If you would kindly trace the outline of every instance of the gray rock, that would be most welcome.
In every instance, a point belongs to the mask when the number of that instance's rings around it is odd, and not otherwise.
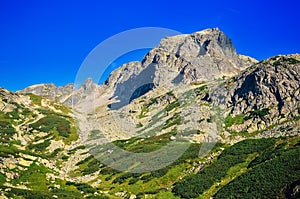
[[[93,82],[91,78],[88,78],[77,90],[72,82],[64,86],[61,86],[57,87],[53,84],[39,84],[30,86],[20,91],[17,92],[20,93],[32,93],[36,95],[45,97],[50,100],[55,101],[55,100],[63,103],[69,106],[75,105],[82,99],[86,96],[94,92],[96,88],[100,87],[99,86]]]
[[[179,83],[190,84],[209,81],[222,78],[229,76],[237,75],[241,70],[246,68],[257,62],[255,59],[246,56],[238,55],[230,39],[222,32],[218,28],[208,29],[188,35],[179,35],[162,39],[159,45],[153,49],[146,55],[141,63],[137,62],[126,64],[113,72],[106,82],[107,86],[113,86],[115,91],[114,95],[121,101],[118,105],[124,105],[130,103],[130,99],[135,95],[137,89],[145,87],[144,92],[158,86],[171,87]],[[145,95],[145,92],[140,93]]]
[[[246,121],[242,124],[233,125],[230,129],[236,131],[245,131],[252,132],[266,129],[271,125],[276,126],[291,120],[300,115],[300,95],[299,91],[300,79],[300,55],[296,54],[295,55],[279,56],[272,57],[253,66],[247,69],[237,76],[227,81],[223,87],[220,87],[211,93],[212,99],[211,99],[216,105],[225,104],[227,108],[227,113],[234,117],[238,115],[243,115]],[[294,128],[293,131],[299,131],[299,128]]]

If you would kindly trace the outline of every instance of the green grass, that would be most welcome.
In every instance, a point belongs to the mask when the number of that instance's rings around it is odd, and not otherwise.
[[[300,61],[296,59],[292,58],[280,57],[279,60],[276,61],[272,64],[275,66],[279,66],[284,64],[284,62],[287,62],[287,64],[296,64],[300,63]]]
[[[161,192],[157,194],[156,198],[159,199],[181,199],[179,197],[175,196],[174,195],[171,191],[163,191],[165,192]]]
[[[15,133],[16,133],[14,128],[12,126],[10,122],[6,121],[1,121],[0,119],[0,141],[3,142],[8,142]]]
[[[67,115],[72,112],[71,109],[70,107],[69,109],[69,107],[62,104],[58,103],[51,102],[51,105],[54,106],[55,109],[60,110],[63,114]]]
[[[94,158],[91,154],[90,156],[89,156],[82,160],[76,163],[76,167],[77,166],[88,163],[88,162]]]
[[[252,160],[257,156],[257,153],[255,153],[248,155],[248,156],[244,162],[237,164],[230,168],[227,173],[226,176],[219,181],[215,182],[209,189],[204,192],[201,196],[202,199],[208,199],[212,198],[212,196],[218,192],[221,188],[225,186],[232,181],[232,180],[241,175],[247,171],[247,167]]]
[[[71,182],[67,182],[66,185],[72,185],[76,187],[79,191],[83,191],[85,193],[90,193],[92,194],[98,190],[89,185],[84,183],[77,183]]]
[[[41,106],[42,97],[32,94],[28,94],[30,98],[30,99],[34,105],[38,105]]]
[[[20,177],[17,179],[12,180],[12,183],[15,184],[27,184],[28,187],[36,191],[48,191],[48,186],[47,186],[49,183],[46,178],[46,173],[52,173],[52,171],[47,168],[43,165],[41,164],[39,165],[35,163],[33,163],[26,169],[28,170],[23,171],[20,173]]]
[[[185,177],[179,182],[175,183],[174,187],[172,191],[175,195],[186,198],[193,198],[197,197],[202,194],[213,186],[215,182],[222,180],[228,173],[233,168],[237,165],[246,162],[250,154],[251,154],[260,152],[275,144],[275,139],[267,139],[253,140],[249,139],[240,142],[224,150],[224,151],[213,163],[201,170],[199,173]]]
[[[4,174],[0,173],[0,185],[3,185],[6,181],[6,176]]]
[[[204,86],[201,86],[197,88],[193,89],[193,93],[194,92],[198,95],[202,94],[203,92],[204,91],[208,89],[207,85],[202,85]]]
[[[21,153],[30,155],[35,156],[36,156],[36,153],[31,152],[33,151],[27,150],[23,150],[19,149],[12,145],[8,146],[6,145],[0,144],[0,157],[9,157],[9,155],[11,155],[15,157],[19,157]],[[45,157],[43,156],[39,155],[42,157]]]
[[[82,174],[85,175],[91,174],[97,171],[99,171],[101,165],[102,165],[99,160],[98,160],[94,158],[92,159],[88,162],[87,167],[82,170]]]
[[[79,145],[81,146],[78,146],[72,149],[68,152],[69,155],[73,154],[78,150],[86,149],[85,148],[85,146],[83,145]]]
[[[70,118],[69,117],[65,117],[62,115],[50,112],[49,113],[47,109],[46,111],[47,115],[36,122],[32,124],[30,124],[30,127],[35,130],[46,132],[55,137],[53,138],[57,140],[62,138],[65,144],[69,144],[73,141],[76,141],[78,138],[78,134],[76,129],[74,125],[74,121]]]
[[[51,143],[50,140],[43,140],[45,141],[38,144],[30,144],[28,147],[29,150],[33,150],[33,149],[38,152],[44,153],[47,147],[50,146]]]
[[[138,128],[144,127],[143,126],[143,125],[140,121],[136,126]]]
[[[180,105],[180,102],[179,104],[178,100],[176,100],[174,101],[167,105],[168,106],[164,109],[169,112],[177,107],[181,106]]]
[[[49,114],[51,115],[48,115],[43,118],[32,124],[30,124],[30,127],[36,130],[47,132],[51,131],[52,130],[57,130],[60,136],[68,138],[67,137],[69,136],[70,132],[70,122],[64,118],[60,116],[53,114]]]
[[[294,182],[299,181],[300,171],[300,161],[299,157],[300,151],[300,145],[296,144],[288,149],[284,147],[279,147],[267,150],[262,154],[263,158],[258,157],[258,158],[252,161],[256,164],[250,164],[251,169],[247,172],[238,177],[227,185],[222,188],[213,198],[230,198],[234,197],[245,198],[282,198],[286,192],[286,188],[290,186]],[[257,159],[264,159],[264,161],[257,161]],[[285,195],[285,197],[289,198],[292,196]],[[275,155],[270,155],[273,153]]]
[[[235,115],[237,116],[233,117],[230,115],[226,117],[224,121],[225,125],[226,128],[231,126],[235,124],[243,124],[245,120],[244,117],[245,119],[245,115],[243,114],[238,114],[240,115]]]
[[[145,106],[144,105],[141,109],[141,112],[138,116],[139,119],[141,119],[145,117],[147,117],[147,115],[146,115],[149,111],[149,109]]]
[[[167,120],[162,128],[162,129],[166,129],[170,127],[175,125],[179,125],[183,123],[183,119],[180,115],[179,113],[175,113],[173,116],[168,119]]]
[[[21,113],[20,113],[18,108],[13,109],[11,112],[6,113],[5,118],[8,119],[12,120],[16,120],[20,119],[20,117]]]
[[[262,108],[264,109],[259,110],[261,109],[251,111],[250,114],[250,116],[249,117],[245,117],[245,121],[246,120],[248,119],[256,116],[261,117],[265,116],[269,114],[269,110],[271,109],[268,108]]]
[[[167,192],[165,188],[169,188],[169,193],[166,193],[166,195],[173,195],[170,191],[172,184],[177,181],[180,176],[182,176],[185,170],[191,167],[190,161],[198,160],[198,155],[201,145],[197,144],[191,144],[189,148],[185,152],[182,156],[170,165],[159,170],[146,173],[142,174],[136,174],[121,172],[117,172],[110,168],[106,167],[102,168],[100,173],[104,180],[101,188],[104,190],[108,190],[112,193],[119,192],[117,191],[125,190],[141,197],[147,194],[156,197],[157,194],[162,194],[162,198],[164,194],[161,193]],[[161,138],[169,141],[169,137],[165,137],[157,136],[158,137],[148,138],[147,137],[148,141],[144,140],[143,141],[146,141],[142,144],[141,140],[132,140],[127,140],[130,142],[123,141],[119,143],[124,149],[133,147],[132,145],[136,144],[144,146],[148,142],[150,143],[155,140],[158,141],[162,141]]]
[[[69,145],[74,141],[78,140],[79,136],[78,132],[77,131],[75,126],[73,126],[74,122],[73,125],[71,122],[70,133],[69,131],[68,136],[63,139],[63,142],[68,145]]]
[[[75,188],[74,190],[68,190],[70,189],[68,188],[72,186],[63,186],[65,187],[59,189],[52,186],[49,186],[50,189],[51,187],[51,192],[49,189],[48,191],[44,190],[39,191],[37,190],[29,190],[14,188],[9,188],[11,190],[8,192],[2,194],[5,194],[7,197],[12,198],[17,198],[36,199],[46,199],[55,198],[52,196],[56,195],[59,198],[81,199],[82,198],[82,194]],[[8,187],[2,186],[0,186],[1,189],[4,190],[8,188]],[[104,199],[104,198],[105,197],[101,198]]]
[[[135,137],[128,140],[120,140],[114,141],[114,144],[128,151],[134,152],[137,153],[145,153],[154,151],[159,149],[164,146],[168,143],[170,142],[170,138],[171,136],[176,134],[177,132],[178,131],[174,128],[171,132],[167,133],[157,136],[150,137],[146,139]]]

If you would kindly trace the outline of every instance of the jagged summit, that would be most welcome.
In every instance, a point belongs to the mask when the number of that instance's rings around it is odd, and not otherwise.
[[[236,75],[242,70],[258,62],[255,59],[242,55],[237,54],[231,39],[226,36],[222,31],[217,28],[212,28],[190,34],[179,35],[165,38],[143,58],[142,62],[131,62],[123,65],[111,73],[104,86],[110,88],[109,90],[113,92],[113,97],[117,97],[123,105],[144,94],[156,87],[171,87],[180,83],[187,84],[192,84],[210,81]],[[38,95],[45,96],[51,99],[57,99],[62,102],[69,105],[80,100],[84,96],[92,92],[100,86],[92,82],[92,79],[88,79],[76,90],[74,90],[74,84],[69,84],[62,87],[57,87],[52,84],[43,84],[31,86],[20,92],[26,93],[30,92]]]
[[[232,54],[236,53],[236,50],[232,43],[231,39],[226,36],[222,31],[217,28],[210,28],[202,31],[196,32],[192,34],[187,34],[169,37],[162,39],[158,47],[159,48],[165,49],[176,54],[178,56],[184,57],[189,56],[196,57],[207,54],[212,55],[218,52],[213,51],[211,49],[217,50],[216,47],[220,47],[224,55],[228,55],[232,56]]]
[[[180,83],[187,84],[193,84],[215,80],[233,76],[238,74],[244,69],[258,62],[255,59],[242,55],[237,54],[234,46],[229,38],[221,31],[217,28],[213,28],[191,34],[180,35],[169,37],[162,39],[159,45],[151,50],[143,59],[141,63],[137,62],[133,62],[126,64],[112,72],[106,83],[114,88],[114,95],[121,101],[118,105],[129,103],[132,99],[144,94],[156,87],[171,87]]]
[[[20,93],[32,93],[36,95],[45,97],[51,100],[56,100],[61,102],[67,105],[72,106],[78,102],[83,97],[88,95],[94,91],[94,90],[100,86],[93,82],[92,78],[88,78],[77,90],[72,82],[64,86],[56,86],[52,83],[48,84],[38,84],[30,86],[20,91],[17,92]]]
[[[46,97],[51,100],[56,100],[61,98],[62,97],[69,95],[73,92],[74,88],[74,84],[72,83],[70,83],[64,86],[60,86],[58,87],[56,86],[52,83],[48,84],[38,84],[30,86],[20,91],[17,92],[22,93],[32,93],[39,96],[43,96]]]
[[[151,72],[153,76],[152,82],[157,85],[161,83],[169,83],[182,81],[186,83],[192,83],[217,79],[224,76],[230,76],[238,74],[242,70],[257,62],[255,59],[245,56],[237,54],[231,40],[221,31],[217,28],[213,28],[191,34],[187,34],[169,37],[162,39],[159,45],[151,50],[144,58],[140,67],[139,64],[134,64],[135,69],[130,70],[136,72],[151,68],[154,68]],[[119,72],[117,69],[108,82],[114,82],[127,80],[132,73],[126,74],[126,72],[121,69]],[[122,73],[122,78],[118,78],[119,76],[115,73]]]
[[[97,85],[97,84],[93,82],[92,78],[87,78],[79,88],[79,90],[82,89],[85,91],[93,91],[94,89]]]

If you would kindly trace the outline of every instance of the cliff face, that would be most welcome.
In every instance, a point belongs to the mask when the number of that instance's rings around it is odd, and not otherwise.
[[[251,123],[255,122],[257,124],[263,127],[266,127],[272,125],[277,125],[285,122],[292,123],[284,128],[287,130],[293,128],[295,132],[299,130],[299,122],[293,122],[295,117],[299,117],[300,111],[300,96],[299,92],[300,78],[300,55],[289,55],[287,56],[276,56],[261,62],[248,69],[234,79],[234,87],[230,90],[228,98],[228,105],[233,115],[244,114],[246,118],[250,118]],[[249,126],[244,126],[244,130],[249,129]]]
[[[257,62],[255,59],[245,56],[237,54],[235,49],[230,39],[222,32],[218,28],[208,29],[189,35],[179,35],[162,39],[159,45],[151,50],[144,58],[141,63],[137,62],[126,64],[112,72],[106,83],[108,85],[114,87],[114,96],[119,96],[120,103],[115,104],[115,108],[119,108],[124,105],[129,103],[134,98],[139,97],[155,87],[167,87],[171,88],[181,83],[186,84],[195,84],[232,76],[238,74],[242,70]]]
[[[119,83],[123,83],[133,75],[137,76],[146,69],[149,76],[153,75],[153,79],[147,81],[152,81],[155,85],[175,83],[182,81],[186,83],[194,83],[212,80],[220,78],[224,76],[230,76],[238,74],[241,70],[246,68],[257,62],[255,59],[245,56],[237,54],[232,42],[223,32],[216,28],[212,29],[208,29],[188,35],[179,35],[162,39],[159,45],[151,50],[144,58],[141,64],[137,63],[131,63],[122,67],[114,71],[108,80],[108,84]],[[135,68],[129,70],[127,68]]]
[[[232,112],[235,114],[256,109],[269,108],[276,111],[273,116],[286,116],[284,117],[295,116],[298,112],[300,97],[299,91],[300,69],[300,55],[290,55],[288,56],[277,56],[264,61],[247,70],[235,78],[235,87],[230,93],[231,99],[229,102],[232,107]]]

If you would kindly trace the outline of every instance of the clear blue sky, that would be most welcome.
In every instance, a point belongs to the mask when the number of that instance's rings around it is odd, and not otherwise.
[[[232,40],[239,53],[249,55],[260,60],[277,54],[300,53],[300,22],[299,1],[287,0],[283,1],[273,0],[255,0],[247,1],[237,0],[221,1],[217,0],[213,1],[190,0],[180,1],[149,0],[131,1],[127,0],[113,1],[90,0],[86,1],[68,0],[29,0],[25,1],[1,0],[0,7],[0,63],[1,71],[0,86],[14,91],[36,83],[54,83],[58,85],[63,85],[74,81],[77,71],[84,59],[92,49],[102,41],[115,34],[129,29],[141,27],[161,27],[173,29],[185,33],[190,33],[211,27],[218,27],[228,35]],[[137,55],[136,59],[141,59]]]

